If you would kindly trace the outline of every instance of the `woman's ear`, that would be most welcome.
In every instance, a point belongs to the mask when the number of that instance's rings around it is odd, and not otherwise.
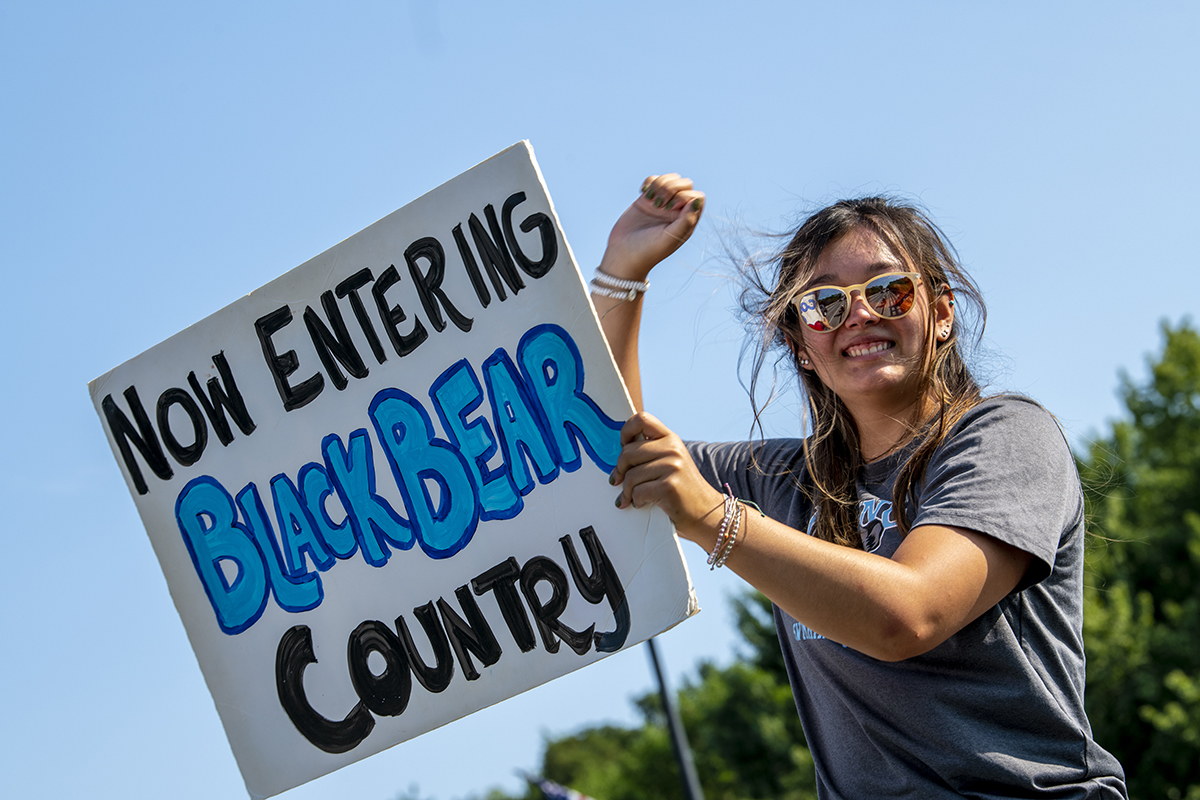
[[[940,343],[948,340],[951,335],[955,314],[955,301],[953,291],[946,287],[940,294],[934,304],[934,328],[936,340]]]
[[[800,343],[788,336],[788,344],[801,368],[806,369],[812,369],[811,361]]]

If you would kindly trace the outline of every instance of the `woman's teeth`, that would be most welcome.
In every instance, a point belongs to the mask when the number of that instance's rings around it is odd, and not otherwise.
[[[890,342],[875,342],[868,344],[851,346],[844,351],[847,357],[856,357],[880,352],[894,347],[894,343]]]

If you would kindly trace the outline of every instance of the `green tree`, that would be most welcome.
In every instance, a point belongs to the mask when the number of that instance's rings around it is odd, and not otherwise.
[[[770,603],[757,593],[749,593],[733,601],[738,627],[746,645],[744,656],[726,668],[701,662],[695,679],[687,680],[678,694],[679,710],[691,744],[698,773],[707,800],[809,800],[815,797],[815,775],[795,708],[771,618]],[[597,726],[548,742],[540,774],[600,800],[672,800],[683,795],[659,696],[654,691],[634,700],[644,722],[635,728]],[[542,800],[539,791],[531,788],[523,800]]]
[[[1149,381],[1139,384],[1123,374],[1121,392],[1129,417],[1114,424],[1110,435],[1093,444],[1079,463],[1087,497],[1091,533],[1085,599],[1084,633],[1088,662],[1086,702],[1097,741],[1116,755],[1126,768],[1131,798],[1200,798],[1200,335],[1185,322],[1177,327],[1163,326],[1165,344],[1161,356],[1151,361]]]

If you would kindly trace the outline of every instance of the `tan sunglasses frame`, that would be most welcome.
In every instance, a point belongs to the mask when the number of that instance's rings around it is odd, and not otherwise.
[[[916,305],[915,300],[908,310],[897,316],[885,317],[877,312],[866,298],[864,290],[869,285],[881,279],[902,276],[908,277],[913,280],[914,290],[923,283],[922,276],[916,272],[898,271],[880,274],[863,283],[848,286],[826,285],[815,286],[805,290],[794,298],[791,303],[805,328],[816,333],[830,333],[840,328],[848,318],[849,312],[838,325],[824,330],[815,329],[803,321],[800,305],[805,297],[820,290],[827,289],[834,289],[840,291],[846,295],[848,309],[853,303],[852,292],[857,291],[872,314],[877,318],[891,320],[900,319],[909,314]]]

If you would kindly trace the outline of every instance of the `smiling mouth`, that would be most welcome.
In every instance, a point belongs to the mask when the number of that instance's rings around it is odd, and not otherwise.
[[[844,356],[851,358],[878,353],[895,347],[895,342],[880,341],[866,344],[852,346],[843,351]]]

